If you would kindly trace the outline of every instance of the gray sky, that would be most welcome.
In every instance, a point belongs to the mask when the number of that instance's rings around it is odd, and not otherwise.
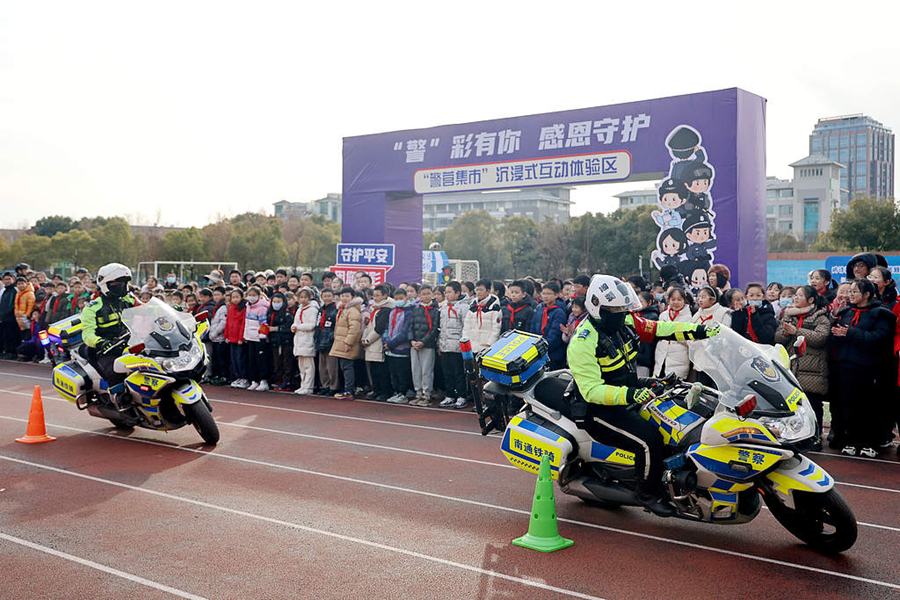
[[[737,86],[768,98],[768,173],[790,177],[789,163],[806,155],[810,130],[818,117],[863,112],[900,130],[900,43],[896,31],[900,9],[896,2],[849,4],[845,2],[481,2],[448,3],[294,2],[26,2],[6,3],[0,17],[0,227],[16,227],[53,213],[76,217],[119,214],[147,223],[200,226],[218,216],[261,209],[280,199],[309,200],[341,188],[341,136],[594,106]],[[614,193],[647,184],[589,186],[574,192],[574,213],[612,210]],[[598,69],[611,51],[621,67],[611,75]]]

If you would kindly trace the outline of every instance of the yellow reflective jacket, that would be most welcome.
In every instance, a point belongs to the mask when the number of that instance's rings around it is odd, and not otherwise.
[[[613,355],[603,354],[597,350],[601,337],[590,318],[584,320],[572,337],[567,350],[568,364],[580,393],[587,402],[611,406],[628,404],[628,385],[614,385],[604,382],[604,373],[619,372],[635,359],[637,354],[637,341],[651,341],[655,338],[677,341],[689,341],[702,338],[698,335],[698,325],[693,323],[648,321],[630,314],[625,319],[626,341]]]

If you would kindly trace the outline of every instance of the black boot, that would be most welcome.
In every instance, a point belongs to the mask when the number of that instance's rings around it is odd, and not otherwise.
[[[661,491],[651,489],[647,486],[642,485],[638,487],[637,494],[638,501],[643,505],[645,509],[660,517],[671,517],[677,514],[677,509],[665,496]]]

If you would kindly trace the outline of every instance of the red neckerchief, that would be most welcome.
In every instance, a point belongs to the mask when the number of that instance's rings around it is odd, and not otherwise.
[[[428,306],[423,306],[429,327],[429,331],[433,330],[433,325],[432,318],[430,312],[435,307],[432,305],[426,305]]]
[[[324,328],[327,314],[327,309],[323,305],[323,307],[320,320],[318,326],[319,330]]]
[[[551,308],[560,308],[554,304],[554,305],[545,306],[543,309],[541,329],[542,336],[545,332],[548,321],[548,313]]]
[[[759,340],[754,331],[752,325],[751,314],[750,309],[753,307],[749,306],[746,308],[748,321],[747,326],[747,332],[748,334],[754,342],[759,343]]]
[[[385,308],[382,306],[374,306],[370,314],[369,321],[370,323],[374,323],[378,311],[382,308]]]
[[[303,323],[303,312],[307,309],[311,307],[311,306],[312,305],[308,304],[307,305],[299,309],[300,319],[300,323]]]
[[[681,309],[678,310],[673,313],[671,308],[668,308],[667,310],[670,318],[671,319],[669,320],[674,322],[677,317],[680,313]]]
[[[855,313],[850,323],[850,327],[856,326],[859,320],[860,315],[863,311],[868,310],[865,308],[852,308],[851,310]]]
[[[798,317],[798,321],[796,326],[798,330],[799,329],[802,328],[804,320],[806,313],[803,314],[802,314]]]
[[[344,306],[343,304],[339,309],[335,320],[335,324],[337,324],[338,323],[342,313]]]
[[[508,305],[510,309],[510,318],[509,320],[511,328],[514,324],[514,320],[515,314],[521,310],[525,309],[528,305],[526,304],[518,308],[513,308],[510,303],[510,305]]]
[[[704,324],[708,321],[712,319],[714,315],[712,314],[708,315],[710,316],[704,317],[700,316],[700,324]]]
[[[448,317],[452,314],[458,318],[458,314],[455,310],[453,306],[453,304],[448,302]]]

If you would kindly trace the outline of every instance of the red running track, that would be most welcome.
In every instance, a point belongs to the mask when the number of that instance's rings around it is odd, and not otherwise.
[[[896,559],[900,545],[900,462],[892,452],[875,461],[823,454],[812,457],[835,477],[861,523],[858,544],[838,558],[817,555],[791,536],[765,511],[751,524],[729,527],[659,519],[637,509],[603,511],[557,493],[561,533],[577,542],[573,547],[547,556],[508,543],[527,529],[534,477],[508,465],[499,450],[499,438],[478,436],[473,413],[208,387],[223,438],[216,448],[203,447],[192,428],[166,434],[139,429],[127,435],[57,399],[48,381],[48,368],[0,361],[0,568],[3,597],[137,597],[490,598],[806,597],[892,597],[900,592]],[[35,384],[42,385],[48,430],[58,441],[29,447],[12,441],[24,432],[31,392]]]

